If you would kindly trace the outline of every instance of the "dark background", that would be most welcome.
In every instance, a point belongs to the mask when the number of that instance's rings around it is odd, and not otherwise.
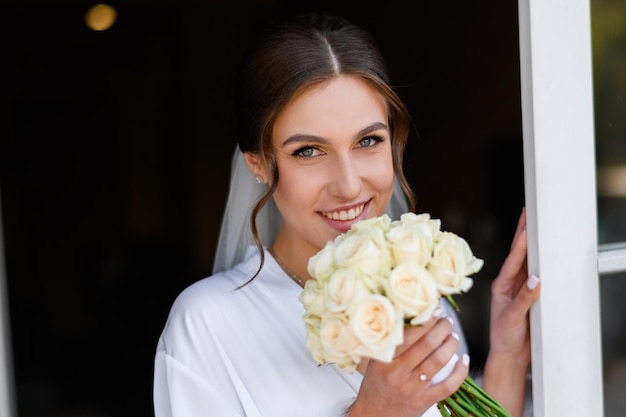
[[[474,367],[479,369],[486,354],[489,285],[503,260],[523,204],[517,2],[509,0],[470,2],[421,2],[393,0],[385,2],[295,1],[112,1],[119,18],[110,30],[95,33],[84,26],[84,15],[91,1],[18,1],[0,3],[0,180],[15,374],[19,416],[151,416],[152,362],[157,340],[174,297],[187,285],[209,274],[228,184],[229,162],[234,148],[233,87],[234,74],[244,46],[265,18],[309,9],[341,14],[375,34],[389,63],[393,80],[413,114],[415,127],[406,152],[406,174],[418,197],[418,209],[443,220],[443,227],[467,237],[476,255],[486,260],[471,292],[458,299]]]

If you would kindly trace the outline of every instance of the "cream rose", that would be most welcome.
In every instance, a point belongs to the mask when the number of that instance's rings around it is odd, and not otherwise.
[[[303,317],[305,325],[307,337],[306,347],[311,353],[313,358],[317,363],[321,364],[325,363],[325,357],[324,348],[321,342],[320,335],[321,318],[317,316],[313,316],[306,313]]]
[[[367,281],[373,281],[372,277],[358,278],[354,271],[346,269],[338,269],[331,275],[325,288],[326,304],[327,309],[332,312],[340,312],[346,310],[353,301],[370,292],[370,288],[375,288],[374,283],[367,285]]]
[[[354,355],[354,351],[358,341],[353,334],[350,329],[347,316],[340,314],[329,314],[322,318],[319,334],[320,342],[324,350],[324,360],[328,363],[334,363],[340,368],[351,372],[359,362],[359,358]]]
[[[391,272],[385,286],[387,293],[387,297],[393,302],[395,306],[401,309],[405,317],[410,320],[410,325],[418,325],[427,321],[431,316],[438,304],[440,297],[435,280],[429,272],[424,268],[412,262],[407,262],[397,266]]]
[[[345,235],[340,245],[335,247],[335,261],[338,267],[351,269],[356,272],[369,275],[383,275],[391,268],[391,258],[389,250],[386,243],[384,229],[377,227],[361,228],[352,229]]]
[[[332,241],[326,244],[319,252],[309,259],[307,267],[308,269],[308,273],[319,281],[324,281],[330,278],[336,268],[334,260],[334,254],[335,246]]]
[[[352,332],[360,342],[353,351],[361,357],[369,357],[389,363],[393,358],[396,346],[402,343],[404,320],[401,311],[393,306],[392,302],[387,298],[379,294],[373,294],[361,298],[355,302],[351,309],[349,322]]]
[[[360,230],[365,229],[370,229],[375,228],[384,231],[388,230],[391,223],[391,219],[386,213],[381,216],[371,218],[360,221],[352,225],[351,230],[347,233],[353,233]]]
[[[304,289],[298,297],[299,300],[303,305],[307,313],[321,317],[325,312],[326,307],[323,295],[323,288],[317,280],[307,280],[305,283]]]
[[[436,238],[431,261],[428,265],[427,268],[436,280],[439,291],[444,295],[466,292],[473,286],[473,280],[467,276],[473,274],[480,270],[483,264],[482,260],[475,257],[466,241],[462,238],[455,234],[450,232],[440,232]]]
[[[407,222],[396,222],[392,224],[386,236],[393,259],[396,265],[406,262],[415,262],[421,266],[426,266],[431,256],[434,243],[435,235],[438,229],[437,225],[431,222],[428,215],[422,217],[418,216],[411,217],[409,222],[406,214],[401,217]]]
[[[423,223],[427,224],[433,228],[433,233],[439,231],[441,226],[441,221],[437,219],[432,219],[429,213],[425,213],[417,214],[409,212],[401,215],[400,219],[400,223],[405,226],[416,223]]]

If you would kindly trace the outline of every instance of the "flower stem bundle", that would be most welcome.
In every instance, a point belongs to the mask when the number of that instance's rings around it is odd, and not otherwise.
[[[451,396],[442,401],[437,404],[441,415],[445,417],[466,417],[470,416],[491,417],[510,417],[510,414],[501,405],[482,390],[471,377],[467,377],[463,382],[460,388]]]

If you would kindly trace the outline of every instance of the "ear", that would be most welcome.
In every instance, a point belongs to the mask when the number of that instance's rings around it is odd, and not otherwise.
[[[269,174],[267,170],[265,165],[257,154],[249,152],[244,152],[243,156],[247,167],[253,177],[259,176],[264,184],[270,182]]]

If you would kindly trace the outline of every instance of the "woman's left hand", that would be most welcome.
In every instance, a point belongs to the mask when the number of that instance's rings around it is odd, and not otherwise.
[[[521,214],[509,253],[497,277],[492,283],[491,292],[490,348],[484,375],[484,389],[502,403],[512,415],[521,415],[523,408],[527,368],[531,360],[530,347],[530,335],[529,310],[538,298],[540,291],[540,282],[536,276],[528,277],[527,255],[526,213],[524,209]]]
[[[492,293],[490,334],[491,352],[525,361],[527,365],[530,361],[530,332],[528,315],[531,307],[538,298],[540,284],[538,278],[534,276],[528,277],[527,256],[526,212],[524,208],[520,216],[509,254],[504,263],[497,277],[493,282],[491,288]]]

